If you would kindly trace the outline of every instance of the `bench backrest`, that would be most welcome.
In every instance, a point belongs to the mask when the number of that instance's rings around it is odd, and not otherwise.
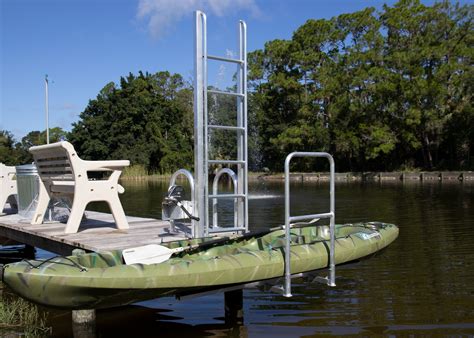
[[[81,164],[82,160],[77,155],[72,144],[66,141],[61,141],[51,144],[31,147],[29,150],[32,154],[40,177],[43,182],[50,181],[70,181],[87,180],[87,173]]]

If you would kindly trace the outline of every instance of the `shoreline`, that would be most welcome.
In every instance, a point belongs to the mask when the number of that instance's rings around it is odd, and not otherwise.
[[[474,181],[474,171],[425,171],[417,172],[395,171],[393,172],[355,172],[335,173],[335,181],[339,182],[344,181],[352,182],[353,181],[452,181]],[[306,182],[329,181],[329,172],[321,172],[307,173],[295,172],[290,174],[290,181],[295,182]],[[248,177],[249,181],[284,181],[284,173],[275,173],[249,172]],[[153,175],[127,176],[121,177],[121,181],[163,180],[169,180],[172,174],[151,174]]]

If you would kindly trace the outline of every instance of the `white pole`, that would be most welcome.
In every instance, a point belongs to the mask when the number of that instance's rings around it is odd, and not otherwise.
[[[47,144],[51,143],[49,141],[49,113],[48,94],[48,76],[46,73],[45,78],[45,103],[46,121],[46,140]]]

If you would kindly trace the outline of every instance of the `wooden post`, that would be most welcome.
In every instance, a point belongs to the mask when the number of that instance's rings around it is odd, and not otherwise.
[[[243,310],[243,292],[242,288],[237,290],[229,291],[224,293],[225,309],[225,324],[233,326],[238,325],[242,325],[244,317]]]
[[[88,309],[84,310],[72,310],[72,321],[73,337],[95,337],[96,317],[96,313],[94,309]],[[85,251],[81,249],[74,249],[72,252],[73,255],[78,256],[85,253]]]
[[[72,310],[72,325],[73,337],[85,337],[92,338],[96,337],[96,315],[95,310]]]
[[[88,324],[92,322],[95,322],[96,317],[95,312],[95,310],[73,310],[72,313],[72,317],[73,323],[78,324]]]

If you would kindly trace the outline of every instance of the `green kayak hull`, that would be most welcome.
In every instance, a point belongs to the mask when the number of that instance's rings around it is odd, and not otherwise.
[[[83,254],[78,256],[58,257],[48,260],[36,260],[24,261],[3,266],[2,281],[23,298],[47,306],[71,309],[90,309],[114,307],[163,296],[176,295],[277,278],[284,275],[284,230],[276,230],[263,235],[248,236],[231,239],[223,243],[209,247],[204,240],[201,247],[177,254],[163,263],[147,265],[139,264],[127,265],[123,263],[121,251],[115,251]],[[372,222],[367,223],[336,225],[335,264],[350,262],[372,254],[384,248],[397,238],[399,230],[394,224]],[[291,274],[307,272],[328,267],[329,230],[327,226],[322,225],[292,229],[291,260]],[[194,244],[196,240],[175,242],[168,244],[170,248]]]

